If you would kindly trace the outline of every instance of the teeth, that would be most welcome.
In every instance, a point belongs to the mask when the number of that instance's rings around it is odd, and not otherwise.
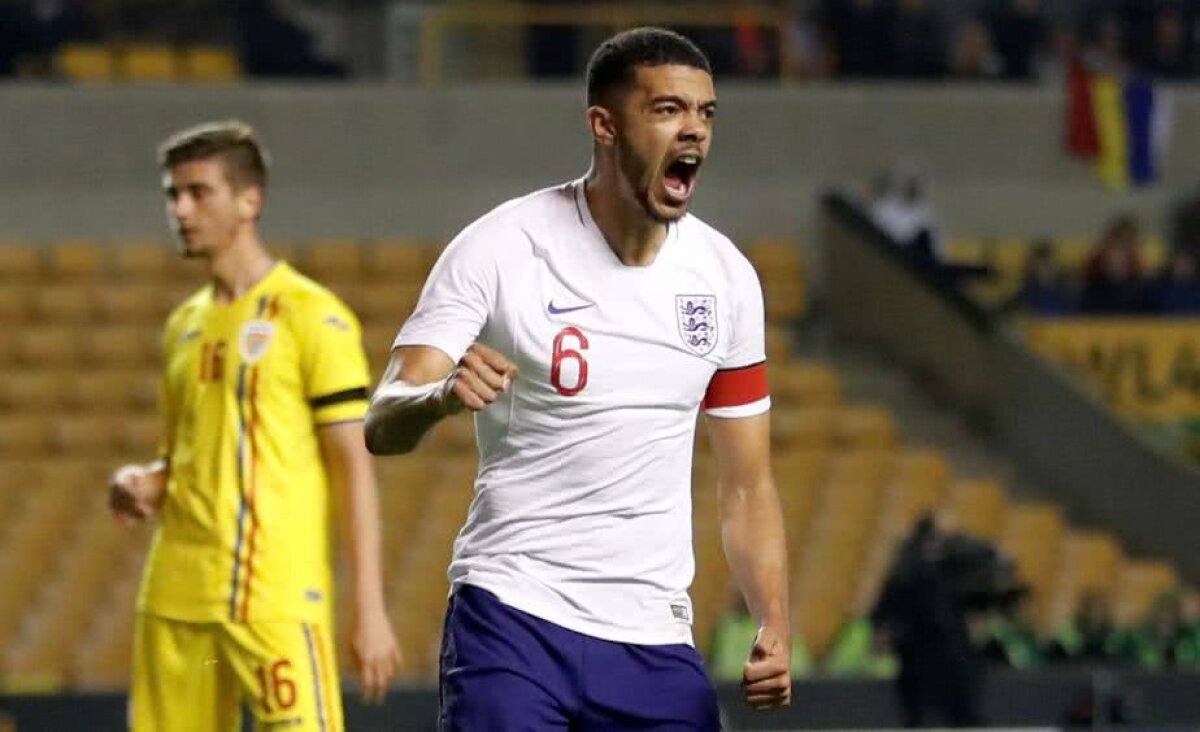
[[[680,156],[679,161],[691,165],[696,165],[700,162],[698,156],[691,155]]]

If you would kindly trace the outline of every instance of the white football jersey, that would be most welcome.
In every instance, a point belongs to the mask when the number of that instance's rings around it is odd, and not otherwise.
[[[580,180],[510,201],[468,226],[445,250],[426,283],[417,308],[400,331],[395,346],[435,346],[457,362],[475,341],[506,355],[521,371],[510,390],[475,418],[480,462],[468,518],[456,541],[449,573],[452,586],[467,583],[493,592],[504,603],[574,631],[613,641],[646,644],[691,643],[691,605],[687,593],[694,574],[690,482],[697,410],[722,418],[756,415],[769,410],[765,371],[763,300],[754,268],[727,238],[689,214],[673,225],[653,265],[626,267],[616,257],[592,219]]]

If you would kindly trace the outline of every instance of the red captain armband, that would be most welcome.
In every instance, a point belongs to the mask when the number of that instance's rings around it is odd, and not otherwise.
[[[769,394],[765,361],[743,367],[716,371],[710,382],[701,405],[701,409],[708,410],[739,407],[753,404],[767,398]]]

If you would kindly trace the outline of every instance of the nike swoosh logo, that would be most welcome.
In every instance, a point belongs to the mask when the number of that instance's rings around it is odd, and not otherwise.
[[[555,315],[573,312],[589,308],[594,306],[594,303],[590,303],[576,306],[557,308],[552,299],[547,308],[549,313]]]

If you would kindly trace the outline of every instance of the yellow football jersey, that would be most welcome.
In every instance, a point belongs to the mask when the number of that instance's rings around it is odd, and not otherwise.
[[[164,436],[163,455],[170,463],[168,489],[142,583],[138,609],[161,616],[193,622],[299,620],[324,623],[331,615],[331,498],[317,434],[318,426],[363,418],[367,406],[369,373],[361,342],[361,328],[353,313],[328,290],[279,262],[254,288],[232,303],[217,303],[211,285],[197,292],[171,314],[164,330],[165,370],[163,394]]]

